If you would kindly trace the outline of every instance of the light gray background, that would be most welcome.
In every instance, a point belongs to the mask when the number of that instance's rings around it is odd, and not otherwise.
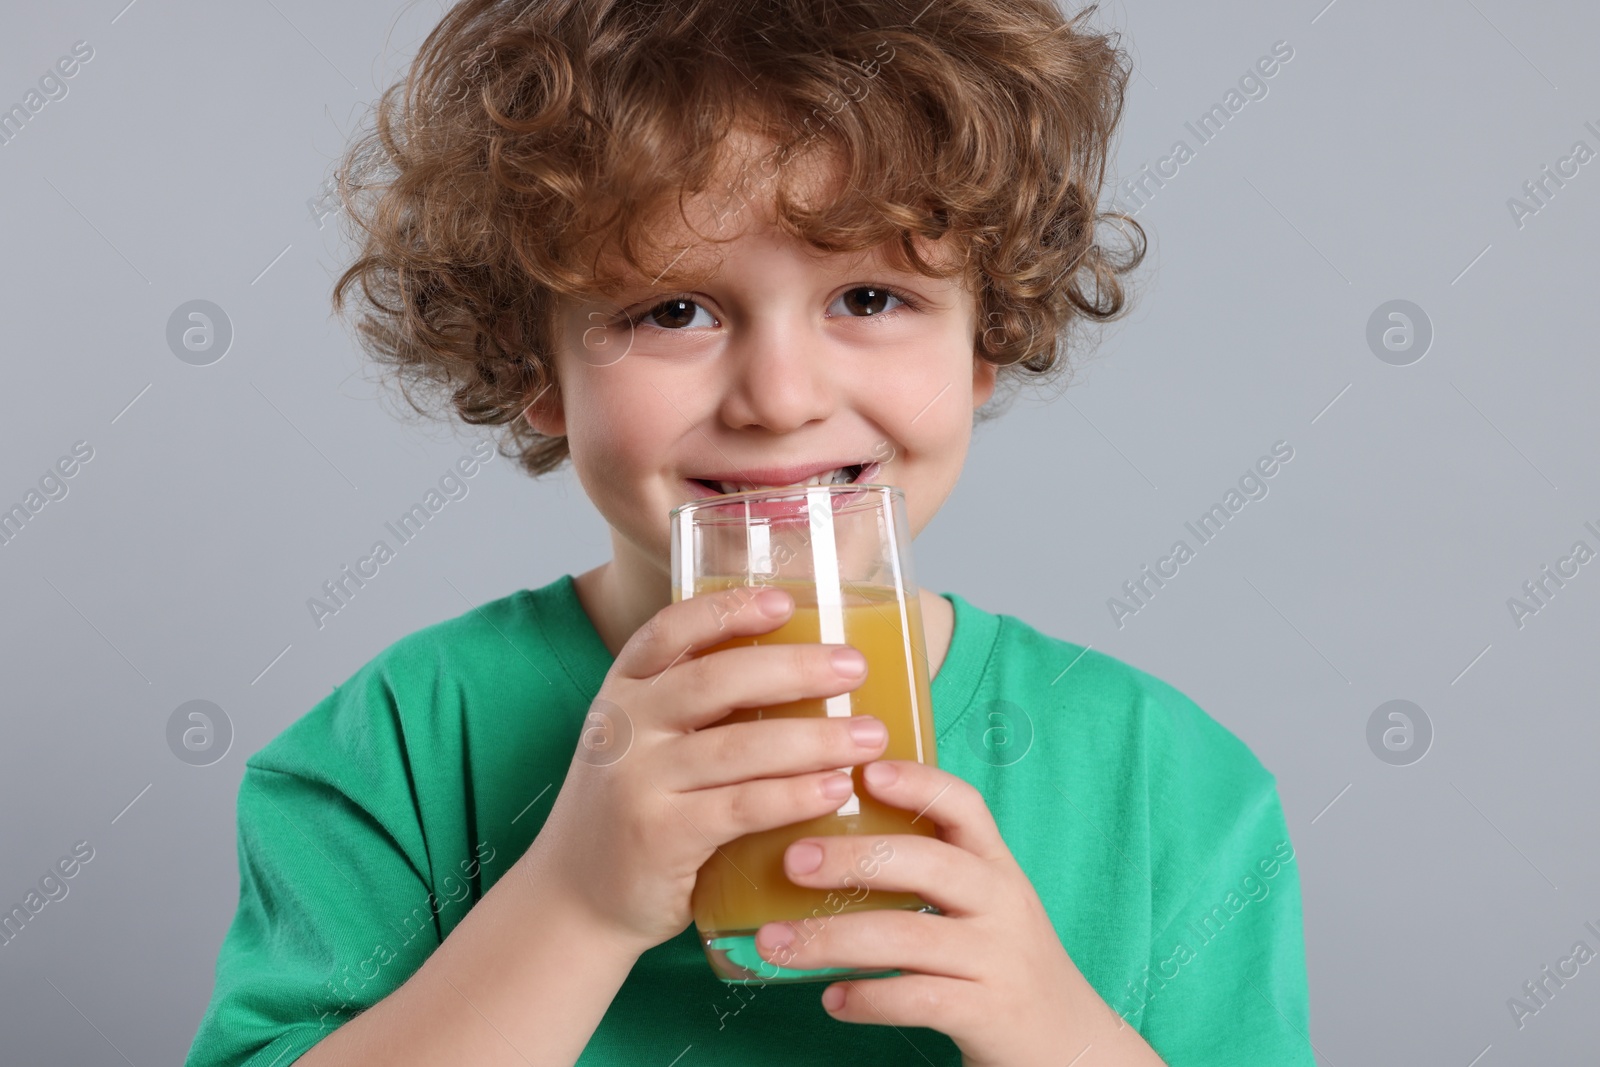
[[[1138,63],[1116,156],[1121,177],[1152,163],[1280,39],[1295,58],[1137,214],[1154,239],[1135,314],[1114,329],[1064,398],[1028,397],[978,434],[962,484],[916,546],[921,583],[1114,655],[1172,682],[1243,739],[1276,775],[1301,865],[1315,1045],[1327,1064],[1511,1064],[1591,1058],[1600,965],[1587,966],[1519,1032],[1506,1002],[1600,923],[1600,867],[1595,840],[1600,562],[1590,564],[1519,630],[1506,601],[1600,522],[1595,305],[1600,161],[1591,162],[1519,229],[1506,202],[1580,140],[1600,151],[1595,6],[1486,0],[1188,3],[1154,0],[1102,9]],[[96,54],[0,154],[4,384],[0,396],[0,506],[15,503],[78,439],[96,455],[0,555],[5,738],[0,745],[0,902],[9,908],[75,840],[89,839],[96,856],[0,956],[0,1023],[7,1063],[178,1063],[208,999],[216,950],[238,899],[233,802],[244,760],[394,639],[482,602],[595,565],[608,549],[603,524],[569,474],[536,485],[498,458],[320,632],[305,601],[435,482],[475,438],[398,421],[327,305],[330,283],[346,262],[333,218],[319,228],[310,205],[367,103],[400,71],[441,8],[386,2],[102,0],[9,6],[0,35],[0,106],[19,101],[61,54],[86,39]],[[1137,616],[1116,627],[1105,604],[1279,439],[1295,457]],[[164,340],[168,315],[192,298],[220,304],[236,329],[227,357],[205,368],[180,362]],[[229,753],[211,767],[186,766],[167,748],[167,719],[192,698],[219,703],[236,730]],[[1392,298],[1417,302],[1436,330],[1426,358],[1402,368],[1378,360],[1365,341],[1368,316]],[[1368,716],[1397,697],[1418,703],[1436,734],[1424,760],[1391,767],[1368,749]]]

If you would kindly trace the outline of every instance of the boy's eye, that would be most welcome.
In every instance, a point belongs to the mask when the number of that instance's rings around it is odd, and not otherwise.
[[[696,325],[715,325],[715,319],[696,301],[684,296],[670,298],[645,310],[631,320],[635,325],[644,324],[671,331],[683,330]],[[889,301],[896,301],[900,304],[914,307],[910,299],[891,289],[880,286],[858,286],[843,293],[829,310],[842,307],[846,317],[870,317],[881,315],[890,310]],[[706,321],[698,321],[698,314],[704,314]]]
[[[883,287],[873,286],[860,286],[847,291],[836,301],[836,305],[843,304],[849,314],[855,315],[858,308],[860,317],[866,317],[882,314],[889,300],[896,300],[903,304],[910,304],[907,300],[894,291]]]
[[[673,330],[683,329],[695,324],[696,311],[704,312],[708,320],[711,316],[694,301],[683,297],[675,297],[649,308],[637,317],[635,323],[644,322],[664,329]]]

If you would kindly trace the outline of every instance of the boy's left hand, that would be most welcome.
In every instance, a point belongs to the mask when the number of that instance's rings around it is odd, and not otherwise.
[[[793,842],[785,853],[785,872],[796,885],[825,889],[848,887],[910,892],[939,908],[942,914],[885,909],[828,914],[816,922],[763,924],[756,940],[762,956],[780,965],[801,968],[842,967],[901,970],[901,976],[833,982],[822,993],[823,1007],[839,1021],[933,1028],[946,1034],[960,1047],[965,1067],[1159,1065],[1164,1061],[1102,1000],[1069,957],[1032,885],[1008,849],[980,792],[948,772],[910,760],[880,760],[868,765],[862,777],[874,798],[934,822],[939,838],[911,834],[814,837]],[[807,873],[796,867],[811,845],[820,849],[820,863]],[[895,772],[891,782],[875,781],[879,769]]]

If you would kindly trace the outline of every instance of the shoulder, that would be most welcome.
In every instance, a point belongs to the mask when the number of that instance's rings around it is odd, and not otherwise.
[[[524,628],[532,591],[521,590],[404,635],[380,651],[247,760],[247,770],[272,771],[323,780],[339,786],[347,776],[391,774],[397,755],[408,760],[412,750],[447,725],[446,717],[434,714],[441,696],[447,696],[474,677],[487,677],[499,653],[494,646]]]
[[[1101,722],[1168,758],[1183,752],[1204,758],[1206,764],[1228,774],[1271,777],[1247,745],[1176,686],[1129,662],[1088,646],[1055,637],[1012,615],[995,614],[999,626],[989,668],[1002,688],[1047,698],[1047,706]]]
[[[1092,761],[1097,772],[1109,772],[1122,786],[1145,794],[1153,844],[1156,838],[1191,833],[1218,834],[1251,817],[1251,809],[1277,804],[1275,779],[1245,742],[1176,686],[1135,665],[1110,654],[1049,635],[1015,616],[999,614],[996,639],[987,669],[984,700],[1013,703],[1032,721],[1036,734],[1055,733],[1071,738],[1072,751],[1057,751],[1059,760]]]

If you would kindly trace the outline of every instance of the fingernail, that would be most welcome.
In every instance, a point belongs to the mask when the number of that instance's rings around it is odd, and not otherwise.
[[[787,851],[787,864],[792,871],[802,874],[814,871],[820,866],[823,856],[822,849],[814,843],[802,842],[791,846]]]
[[[858,676],[865,672],[867,665],[865,657],[859,650],[847,646],[834,649],[831,654],[831,661],[836,671],[844,676]]]
[[[882,743],[887,738],[887,730],[884,723],[873,716],[852,716],[848,726],[856,743],[865,747],[871,747]]]
[[[788,923],[773,923],[762,928],[758,938],[767,949],[774,950],[781,949],[791,944],[795,937],[793,928]]]
[[[764,614],[770,617],[777,617],[782,615],[788,610],[791,600],[788,594],[780,590],[774,589],[766,589],[757,595],[756,600],[759,610]]]
[[[879,761],[868,764],[863,770],[863,774],[868,783],[875,786],[885,786],[893,784],[899,776],[898,768],[892,764]]]
[[[846,774],[833,774],[823,779],[819,788],[824,796],[833,799],[842,799],[850,794],[854,788],[853,778]]]

